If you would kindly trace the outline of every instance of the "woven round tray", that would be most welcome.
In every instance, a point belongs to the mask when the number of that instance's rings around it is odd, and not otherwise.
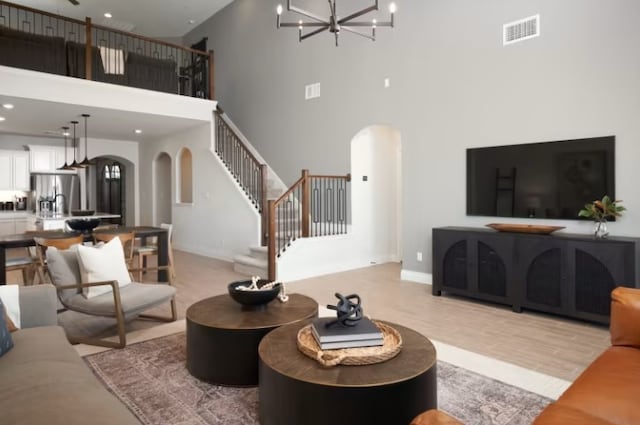
[[[311,330],[311,325],[307,325],[300,330],[297,335],[297,345],[299,350],[309,357],[317,361],[324,366],[330,367],[341,364],[346,365],[364,365],[380,363],[395,357],[400,351],[402,346],[402,338],[398,331],[392,327],[377,321],[373,321],[383,333],[384,342],[382,346],[350,348],[329,350],[321,350],[314,337]]]

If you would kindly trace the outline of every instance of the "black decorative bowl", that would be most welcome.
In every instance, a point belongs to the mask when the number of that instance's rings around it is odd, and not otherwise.
[[[262,290],[244,290],[236,289],[240,286],[250,286],[252,282],[251,280],[245,280],[243,281],[239,281],[233,282],[228,285],[228,292],[232,299],[244,306],[254,307],[266,304],[276,298],[280,291],[280,284],[276,284],[273,288]],[[270,282],[265,279],[261,279],[256,282],[259,288]]]
[[[79,218],[77,219],[68,219],[66,222],[68,227],[73,230],[78,231],[84,233],[90,233],[100,224],[101,220],[100,218]]]

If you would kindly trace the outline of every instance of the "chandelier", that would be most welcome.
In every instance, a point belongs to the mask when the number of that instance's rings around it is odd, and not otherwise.
[[[336,0],[328,0],[330,10],[330,14],[328,20],[311,12],[292,5],[292,0],[287,0],[287,10],[297,13],[312,20],[304,22],[302,19],[297,22],[281,22],[281,16],[283,11],[283,7],[280,3],[277,7],[277,28],[286,27],[298,27],[299,37],[300,42],[310,37],[328,30],[329,32],[334,34],[336,46],[338,46],[338,39],[339,35],[342,30],[375,41],[377,27],[394,27],[394,15],[396,11],[396,7],[395,3],[389,4],[390,20],[385,22],[379,22],[375,19],[367,22],[354,20],[373,11],[379,10],[378,0],[371,5],[353,13],[343,18],[338,18],[336,10]],[[359,31],[355,29],[357,27],[368,27],[372,29],[370,34]],[[303,33],[303,28],[312,28],[311,32]]]

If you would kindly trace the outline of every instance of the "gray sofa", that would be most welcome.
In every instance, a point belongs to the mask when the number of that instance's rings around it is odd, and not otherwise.
[[[57,325],[56,307],[58,303],[53,285],[39,285],[20,288],[21,329],[12,334],[14,347],[0,359],[0,423],[32,425],[43,424],[97,424],[140,425],[139,421],[126,407],[101,384],[67,340],[63,329]]]

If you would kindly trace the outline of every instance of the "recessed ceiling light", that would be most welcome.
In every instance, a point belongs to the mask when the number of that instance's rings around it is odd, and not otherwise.
[[[0,122],[5,121],[5,118],[1,116],[0,117]]]
[[[2,107],[6,109],[13,109],[14,107],[14,105],[13,104],[5,103],[7,104],[3,104]]]
[[[105,14],[104,12],[104,17],[107,18],[112,18],[112,14],[108,12],[106,12]]]
[[[140,129],[136,129],[133,131],[137,134],[141,134],[142,132],[142,130]]]
[[[193,19],[191,19],[187,22],[190,24],[195,24],[196,21]]]

